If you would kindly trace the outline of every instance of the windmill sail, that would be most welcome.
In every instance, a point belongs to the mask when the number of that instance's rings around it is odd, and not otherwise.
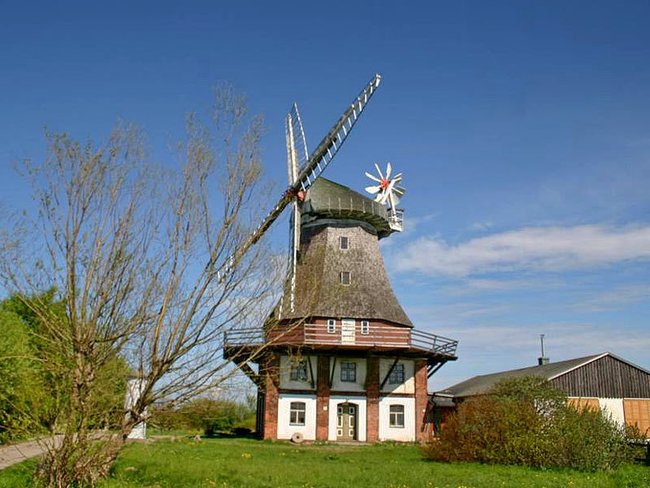
[[[229,272],[255,243],[260,239],[289,203],[295,200],[298,190],[306,191],[329,164],[347,138],[351,130],[356,123],[367,104],[381,83],[381,76],[377,73],[353,101],[311,154],[304,167],[300,169],[294,182],[289,186],[280,199],[268,214],[234,254],[227,259],[217,272],[221,277]],[[207,266],[213,266],[214,262],[210,261]]]
[[[291,110],[286,118],[286,136],[288,167],[288,182],[290,187],[295,185],[300,169],[304,167],[308,158],[307,144],[301,119],[297,104],[294,103]],[[288,275],[290,282],[290,311],[294,312],[294,304],[297,260],[300,244],[300,212],[297,199],[294,199],[292,206],[292,213],[290,219],[290,238],[288,268]],[[284,305],[280,303],[280,309]]]

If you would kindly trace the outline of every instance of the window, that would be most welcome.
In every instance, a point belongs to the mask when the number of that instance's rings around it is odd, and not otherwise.
[[[404,428],[404,405],[390,405],[389,410],[389,426],[392,428]]]
[[[340,273],[340,283],[344,285],[350,285],[351,281],[351,272],[348,271],[344,271]]]
[[[291,364],[290,375],[290,381],[308,381],[307,370],[307,365],[306,360],[301,360]]]
[[[404,364],[396,364],[392,370],[389,377],[389,384],[400,384],[404,383],[405,379],[405,375]]]
[[[343,361],[340,367],[340,376],[341,382],[356,382],[356,363]]]
[[[295,426],[305,425],[305,402],[290,402],[290,425],[297,425]]]
[[[340,250],[345,250],[349,249],[349,238],[346,236],[340,236],[339,239]]]
[[[327,332],[331,334],[336,332],[336,320],[332,319],[328,319],[327,324]]]
[[[364,335],[368,335],[369,333],[369,321],[365,320],[362,320],[361,323],[361,334]]]

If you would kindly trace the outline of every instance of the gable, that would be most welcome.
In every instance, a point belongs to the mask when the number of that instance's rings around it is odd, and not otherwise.
[[[570,396],[579,397],[620,398],[650,398],[650,373],[611,354],[607,354],[551,379],[551,384],[565,392]]]

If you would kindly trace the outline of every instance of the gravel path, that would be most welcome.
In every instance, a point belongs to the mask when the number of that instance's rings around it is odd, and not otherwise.
[[[0,445],[0,470],[33,457],[38,456],[44,453],[47,445],[53,442],[57,442],[60,436],[55,436],[55,437],[23,442],[22,443],[7,445]]]

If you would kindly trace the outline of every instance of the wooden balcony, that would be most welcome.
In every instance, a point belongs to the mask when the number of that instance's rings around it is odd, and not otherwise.
[[[455,359],[458,341],[415,329],[376,324],[364,330],[357,319],[354,328],[344,328],[339,321],[333,331],[327,329],[327,325],[311,323],[289,327],[277,326],[264,333],[263,329],[238,329],[224,333],[224,347],[226,351],[240,350],[244,348],[255,348],[263,345],[272,346],[310,346],[314,348],[361,349],[375,349],[386,350],[395,349],[417,353],[418,351],[444,357],[451,360]]]

